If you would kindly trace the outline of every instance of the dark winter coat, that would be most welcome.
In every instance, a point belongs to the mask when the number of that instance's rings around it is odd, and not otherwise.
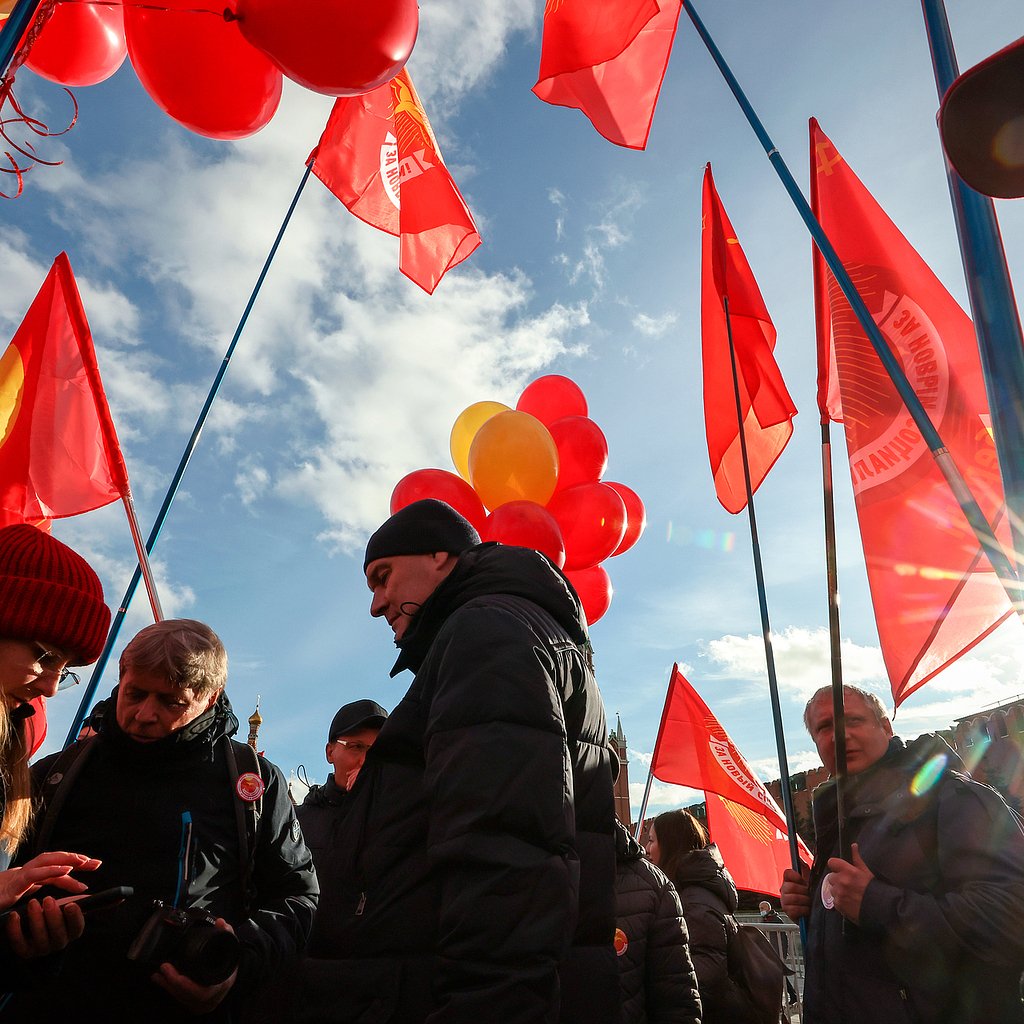
[[[678,896],[670,880],[644,856],[643,850],[623,826],[618,825],[616,832],[617,877],[616,882],[616,948],[622,997],[622,1024],[701,1024],[701,1009],[696,980],[687,945],[687,931]]]
[[[356,781],[342,839],[324,867],[332,878],[311,941],[306,990],[297,1000],[309,1020],[337,1020],[337,992],[342,990],[351,1019],[436,1024],[552,1024],[559,1020],[601,1024],[618,1020],[618,973],[614,950],[614,861],[612,771],[603,707],[593,674],[588,634],[578,599],[562,575],[537,551],[485,543],[461,555],[455,568],[422,605],[399,644],[401,652],[392,674],[408,667],[417,673],[409,690],[385,723]]]
[[[324,852],[338,844],[345,817],[351,805],[351,794],[337,785],[332,774],[322,786],[312,786],[296,812],[302,829],[304,840],[313,857],[314,864],[320,873],[322,868],[321,857]]]
[[[937,736],[924,735],[906,746],[894,737],[885,756],[872,767],[849,778],[846,799],[849,834],[875,878],[867,885],[857,926],[822,905],[820,890],[829,857],[839,855],[834,782],[826,782],[816,790],[812,801],[818,852],[811,876],[811,901],[804,1008],[806,1024],[856,1024],[869,1019],[880,1024],[1017,1024],[1023,1020],[1018,983],[1024,964],[1024,835],[1020,822],[995,791],[968,778],[957,755]]]
[[[756,1024],[757,1014],[749,998],[729,975],[728,946],[739,927],[734,916],[739,903],[736,886],[723,861],[717,846],[713,844],[705,849],[691,851],[680,862],[674,880],[680,898],[689,935],[689,947],[698,982],[704,1024]]]
[[[102,866],[87,879],[93,892],[120,885],[133,886],[135,897],[119,906],[89,914],[84,935],[59,955],[59,974],[55,982],[18,993],[3,1013],[3,1021],[103,1021],[107,1024],[161,1024],[196,1019],[148,979],[154,968],[143,968],[125,957],[128,947],[150,915],[154,899],[173,905],[178,882],[184,811],[191,814],[194,835],[187,905],[231,923],[242,944],[242,964],[229,998],[203,1021],[227,1021],[231,1010],[274,971],[283,958],[303,948],[312,926],[318,889],[309,852],[303,843],[281,770],[261,758],[258,765],[266,787],[255,842],[252,895],[248,918],[244,910],[235,785],[228,766],[224,740],[236,731],[238,722],[223,695],[215,706],[168,738],[143,745],[126,736],[116,724],[114,701],[109,704],[99,735],[81,742],[90,746],[79,755],[73,768],[77,774],[58,813],[48,822],[45,807],[64,772],[49,772],[60,754],[42,759],[32,770],[44,806],[36,818],[37,829],[52,824],[47,848],[81,852],[102,859]],[[252,752],[235,743],[238,774],[253,770]],[[38,852],[30,842],[22,857]]]

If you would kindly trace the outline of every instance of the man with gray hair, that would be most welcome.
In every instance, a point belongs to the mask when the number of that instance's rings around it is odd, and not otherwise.
[[[907,744],[896,737],[878,697],[853,686],[843,686],[847,761],[844,829],[852,844],[849,860],[839,850],[835,778],[830,778],[814,791],[813,812],[817,849],[813,868],[783,874],[782,907],[791,918],[808,918],[803,1021],[807,1024],[914,1021],[923,1024],[1007,1024],[1024,1021],[1019,986],[1024,957],[1024,827],[997,792],[972,780],[955,752],[937,735],[926,734]],[[807,704],[804,721],[826,768],[835,771],[832,688],[819,689]]]
[[[227,654],[211,627],[193,619],[159,621],[143,630],[127,645],[120,659],[120,680],[102,714],[92,720],[97,733],[33,767],[41,806],[29,854],[51,849],[81,849],[102,862],[90,880],[91,892],[124,886],[134,891],[123,903],[87,915],[85,934],[54,963],[58,980],[17,994],[3,1012],[5,1021],[102,1020],[111,1024],[168,1024],[192,1019],[196,1013],[213,1022],[235,1020],[239,1006],[280,963],[306,945],[319,890],[281,770],[231,738],[239,726],[226,695]]]

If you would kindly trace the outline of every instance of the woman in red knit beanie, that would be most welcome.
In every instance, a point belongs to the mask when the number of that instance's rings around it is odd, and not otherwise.
[[[31,817],[31,787],[28,768],[29,753],[26,737],[26,721],[35,712],[29,702],[38,696],[52,697],[69,674],[69,666],[93,663],[102,651],[110,619],[99,579],[87,562],[69,547],[34,526],[20,524],[0,529],[0,785],[0,857],[9,861],[27,831]],[[70,871],[95,868],[99,863],[79,854],[50,851],[19,867],[0,872],[0,911],[47,883],[77,894],[87,886],[70,877]],[[44,905],[43,909],[51,947],[54,929],[74,932],[81,916]],[[17,915],[10,915],[6,928],[12,946],[18,949],[21,929]],[[21,947],[26,956],[41,950],[30,942]]]

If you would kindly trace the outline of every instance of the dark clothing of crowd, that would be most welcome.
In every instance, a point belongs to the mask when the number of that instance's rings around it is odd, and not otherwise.
[[[810,883],[811,907],[804,1006],[806,1024],[859,1024],[863,1021],[941,1024],[1019,1024],[1024,1020],[1020,996],[1021,966],[1024,962],[1024,833],[1017,818],[996,792],[970,779],[956,754],[938,737],[925,735],[907,745],[895,737],[881,760],[848,779],[845,799],[851,840],[875,876],[864,893],[858,925],[847,921],[822,903],[821,886],[829,857],[838,855],[835,785],[827,781],[814,792],[813,809],[818,848]]]
[[[88,916],[86,936],[42,962],[30,962],[26,973],[39,982],[15,993],[1,1015],[5,1022],[94,1021],[155,1024],[190,1019],[183,1006],[149,980],[157,967],[131,962],[125,954],[151,913],[155,899],[173,906],[181,883],[183,814],[192,821],[192,849],[186,865],[187,895],[181,903],[227,920],[242,943],[238,979],[227,999],[203,1020],[228,1021],[252,992],[306,944],[316,907],[318,888],[310,856],[304,844],[281,771],[261,757],[258,768],[266,787],[252,852],[252,883],[248,899],[243,891],[241,838],[236,811],[235,775],[230,772],[225,747],[238,724],[225,695],[215,705],[177,733],[145,745],[132,741],[118,727],[112,700],[95,736],[79,742],[88,746],[74,758],[75,777],[56,817],[48,820],[46,807],[64,772],[50,772],[61,754],[44,758],[33,767],[34,779],[42,787],[37,826],[48,829],[47,848],[82,851],[103,861],[88,880],[91,892],[124,885],[134,888],[134,898]],[[251,750],[235,743],[239,773],[253,766]],[[19,855],[23,860],[35,853],[31,845]]]
[[[622,1008],[621,1024],[701,1024],[701,1006],[696,978],[689,953],[687,930],[678,896],[670,880],[645,857],[643,849],[621,824],[616,827],[617,876],[616,881],[616,950],[618,958]]]
[[[738,905],[738,896],[736,886],[723,861],[717,846],[713,845],[706,848],[689,851],[681,861],[673,879],[680,898],[689,936],[689,947],[698,983],[704,1024],[754,1024],[758,1016],[749,997],[736,983],[729,973],[729,945],[738,928],[735,916]]]

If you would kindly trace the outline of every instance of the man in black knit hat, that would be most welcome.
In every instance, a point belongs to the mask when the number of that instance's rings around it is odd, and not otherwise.
[[[475,529],[449,505],[428,498],[394,513],[369,539],[364,563],[373,616],[387,619],[400,653],[391,675],[408,668],[416,673],[408,692],[384,724],[351,791],[352,804],[329,871],[343,882],[324,898],[314,929],[304,989],[295,1000],[300,1021],[389,1020],[406,1024],[499,1021],[503,1024],[610,1023],[618,1020],[618,976],[613,944],[615,863],[612,770],[603,705],[594,679],[591,647],[581,603],[567,580],[546,557],[531,549],[481,543]],[[331,998],[344,978],[343,1006]]]

